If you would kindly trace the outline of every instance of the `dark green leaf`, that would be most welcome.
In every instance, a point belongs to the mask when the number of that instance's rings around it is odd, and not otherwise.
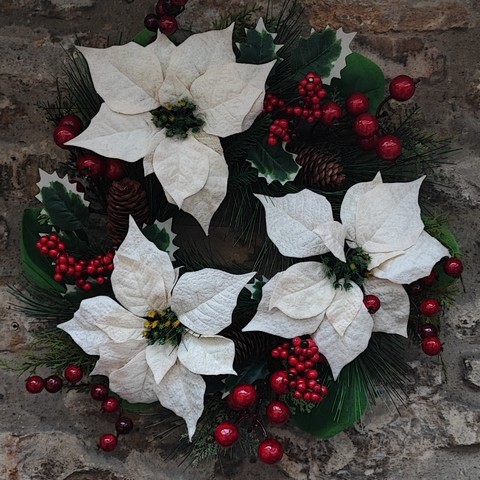
[[[157,246],[161,250],[167,252],[172,242],[169,232],[164,228],[160,229],[155,223],[144,228],[142,232],[146,238]]]
[[[43,205],[51,220],[52,224],[56,226],[61,230],[69,231],[76,230],[86,230],[89,213],[88,209],[83,202],[80,196],[73,192],[69,192],[62,183],[55,181],[50,183],[50,187],[43,187],[41,190],[41,196]]]
[[[157,35],[153,32],[147,29],[144,29],[138,33],[134,36],[133,41],[134,42],[142,46],[145,46],[149,44],[154,36]]]
[[[247,383],[251,384],[255,382],[256,380],[265,379],[269,372],[266,360],[259,362],[254,362],[249,364],[237,375],[231,375],[227,377],[225,381],[225,385],[228,391],[232,390],[236,385]]]
[[[239,54],[237,58],[237,63],[263,64],[276,59],[276,46],[274,42],[274,36],[269,32],[265,30],[261,31],[254,29],[249,29],[245,32],[247,37],[245,41],[239,44]]]

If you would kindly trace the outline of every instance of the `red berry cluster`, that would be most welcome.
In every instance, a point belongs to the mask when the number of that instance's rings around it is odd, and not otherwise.
[[[32,375],[26,379],[26,388],[29,393],[37,394],[45,390],[50,393],[58,393],[62,388],[65,380],[72,386],[80,382],[83,376],[83,372],[81,368],[76,365],[68,365],[64,371],[64,380],[58,375],[52,375],[46,378],[45,379],[37,375]]]
[[[271,351],[272,358],[278,358],[286,360],[289,367],[288,371],[282,370],[273,373],[270,379],[270,386],[275,393],[283,394],[288,390],[292,391],[293,397],[298,400],[302,399],[307,402],[320,403],[328,391],[327,387],[318,381],[318,372],[316,368],[316,364],[326,362],[325,357],[319,352],[318,347],[311,338],[303,339],[299,337],[294,337],[291,342],[285,342]]]
[[[36,248],[43,254],[49,257],[53,260],[55,267],[55,273],[53,277],[55,281],[68,283],[74,281],[76,286],[85,291],[90,291],[93,287],[92,279],[97,285],[102,285],[109,281],[110,276],[114,268],[113,262],[114,252],[111,251],[103,255],[98,255],[94,258],[89,260],[83,259],[77,259],[65,251],[65,246],[56,232],[42,237],[36,242]]]
[[[54,131],[53,136],[54,141],[60,148],[67,149],[71,148],[65,144],[80,134],[84,130],[84,126],[82,120],[78,116],[70,114],[65,116],[61,118],[56,127]]]
[[[159,0],[156,5],[155,9],[155,13],[148,14],[144,19],[144,27],[153,32],[157,32],[157,30],[166,35],[169,36],[176,32],[178,28],[178,24],[175,17],[184,11],[187,0]]]
[[[283,142],[289,142],[291,139],[289,132],[289,123],[287,119],[283,118],[278,118],[273,121],[269,128],[269,133],[267,141],[269,145],[276,145],[279,140]]]
[[[438,330],[436,326],[430,323],[425,323],[418,328],[418,333],[422,340],[421,347],[423,351],[426,355],[433,356],[438,355],[443,349],[441,341],[438,337]]]

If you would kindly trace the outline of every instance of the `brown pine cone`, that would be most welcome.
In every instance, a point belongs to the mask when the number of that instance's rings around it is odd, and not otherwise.
[[[107,226],[107,233],[110,239],[115,246],[120,245],[128,232],[129,218],[130,214],[140,227],[148,221],[149,213],[148,204],[146,194],[142,188],[140,183],[129,178],[124,178],[117,181],[113,181],[110,188],[108,196],[107,217],[108,215]]]

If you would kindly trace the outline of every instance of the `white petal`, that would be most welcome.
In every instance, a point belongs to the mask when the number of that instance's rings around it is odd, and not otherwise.
[[[343,336],[348,327],[352,324],[359,311],[363,306],[363,295],[362,291],[358,285],[351,283],[351,287],[347,290],[340,288],[336,289],[335,297],[326,312],[326,319],[334,328],[338,334],[338,335]]]
[[[237,299],[240,292],[256,273],[236,275],[219,270],[207,268],[199,271],[186,273],[182,275],[175,286],[172,296],[171,307],[182,324],[197,334],[216,334],[231,324],[233,311],[237,303]]]
[[[152,123],[152,116],[149,112],[136,115],[126,115],[112,112],[104,102],[97,114],[92,120],[88,128],[73,139],[66,143],[66,145],[79,147],[90,150],[109,158],[117,158],[129,162],[134,162],[140,159],[152,151],[152,141],[159,129]]]
[[[310,334],[316,330],[322,321],[324,317],[323,313],[314,317],[299,319],[294,319],[276,308],[270,309],[269,306],[272,293],[274,290],[281,274],[279,273],[272,278],[262,289],[262,298],[257,308],[256,314],[242,331],[260,331],[286,338],[291,338],[306,334]]]
[[[388,252],[376,253],[369,252],[370,260],[368,264],[368,270],[372,270],[380,265],[385,262],[399,256],[404,254],[404,251],[392,251]]]
[[[346,228],[341,223],[334,221],[329,221],[321,224],[314,229],[313,232],[320,237],[323,242],[330,252],[341,261],[346,262],[345,251],[345,246]]]
[[[374,295],[378,297],[381,305],[379,310],[372,316],[374,322],[373,331],[401,335],[407,338],[407,327],[410,311],[410,306],[409,297],[403,286],[386,280],[372,277],[366,279],[363,286],[366,295]]]
[[[197,106],[199,115],[206,120],[204,130],[208,133],[222,137],[232,135],[247,130],[252,124],[255,119],[262,111],[265,92],[265,82],[276,61],[261,65],[256,65],[233,63],[208,69],[205,74],[197,78],[192,84],[190,89],[194,102]]]
[[[235,354],[235,345],[233,341],[222,336],[192,335],[187,333],[182,336],[182,340],[178,348],[178,359],[187,369],[194,373],[205,375],[236,374],[233,368],[233,362]]]
[[[189,90],[181,80],[177,77],[176,72],[168,71],[165,80],[162,85],[158,93],[158,98],[162,105],[169,103],[173,104],[177,104],[181,100],[185,99],[188,100],[192,100],[192,96]]]
[[[331,280],[326,276],[324,264],[317,262],[302,262],[291,266],[285,271],[278,274],[278,278],[270,299],[269,308],[277,308],[290,317],[296,319],[302,319],[316,316],[324,313],[327,308],[330,304],[336,293]]]
[[[204,409],[204,396],[206,388],[205,382],[201,376],[191,372],[180,364],[178,363],[170,369],[161,382],[156,388],[158,398],[163,407],[171,410],[177,415],[183,418],[186,423],[190,440],[195,432],[197,423]]]
[[[165,78],[168,65],[170,61],[171,56],[176,47],[170,40],[167,36],[159,32],[158,31],[155,41],[147,45],[145,48],[155,54],[159,61],[162,69],[163,74],[162,78]],[[160,82],[157,82],[157,88],[160,84]]]
[[[437,240],[425,232],[422,232],[416,243],[410,248],[406,250],[404,254],[396,257],[383,263],[371,271],[376,278],[383,278],[399,284],[408,284],[430,274],[432,269],[437,262],[442,258],[449,255],[448,249]]]
[[[110,343],[101,346],[99,353],[100,357],[96,364],[94,369],[91,373],[91,375],[102,375],[109,376],[112,372],[120,369],[128,363],[133,358],[141,352],[145,350],[146,342],[143,338],[140,340],[128,340],[123,343]]]
[[[118,301],[131,312],[141,317],[145,316],[150,309],[161,311],[169,306],[171,293],[175,279],[175,273],[168,254],[160,250],[151,242],[144,237],[130,216],[129,232],[118,250],[114,260],[114,270],[111,277],[113,290]]]
[[[114,341],[109,334],[110,332],[105,331],[99,326],[99,322],[105,322],[110,323],[113,330],[117,324],[117,318],[120,323],[128,324],[131,327],[126,335],[126,339],[134,337],[135,325],[138,319],[109,297],[103,296],[99,296],[81,301],[80,307],[75,313],[73,318],[67,322],[58,325],[58,327],[68,333],[79,346],[89,355],[99,355],[100,346]]]
[[[208,156],[209,164],[209,169],[207,181],[200,191],[193,195],[185,199],[182,205],[182,210],[190,214],[197,220],[204,231],[208,236],[209,226],[212,218],[215,213],[224,199],[227,191],[228,175],[228,167],[224,158],[222,148],[218,137],[207,135],[204,131],[194,135],[199,141],[211,149],[210,155]]]
[[[340,214],[342,223],[347,230],[347,239],[352,240],[356,239],[355,229],[358,203],[359,199],[367,192],[382,184],[382,180],[380,172],[378,172],[374,179],[369,182],[362,182],[354,185],[348,189],[342,202],[341,209],[341,214]]]
[[[267,231],[269,237],[277,247],[282,255],[292,257],[303,258],[328,252],[327,248],[321,239],[313,232],[314,228],[323,223],[333,220],[332,208],[326,198],[306,189],[294,194],[288,194],[283,197],[269,197],[261,195],[255,195],[261,202],[265,208],[266,215]]]
[[[115,112],[127,114],[135,114],[147,112],[160,106],[156,94],[163,81],[162,67],[158,58],[151,49],[145,48],[133,42],[120,46],[114,46],[103,49],[98,49],[83,47],[77,47],[87,60],[95,89],[109,107]]]
[[[146,348],[146,361],[155,378],[155,383],[159,384],[170,368],[176,363],[178,354],[178,348],[168,343],[161,345],[156,343],[153,345],[148,345]]]
[[[385,183],[366,193],[360,197],[357,205],[356,228],[356,241],[365,251],[374,253],[404,250],[410,247],[416,242],[424,227],[418,202],[419,190],[424,177],[415,181],[402,183]]]
[[[177,206],[181,208],[184,200],[188,197],[200,191],[204,186],[207,180],[209,173],[209,161],[211,156],[217,156],[218,154],[208,147],[198,141],[193,135],[189,135],[186,139],[182,139],[174,137],[170,138],[165,136],[159,142],[154,154],[153,165],[155,173],[164,189],[174,200]]]
[[[372,331],[373,325],[373,321],[371,316],[363,305],[343,336],[340,336],[333,326],[327,321],[322,322],[318,330],[312,336],[319,348],[319,350],[327,359],[332,371],[333,378],[336,379],[343,367],[352,361],[367,348]]]

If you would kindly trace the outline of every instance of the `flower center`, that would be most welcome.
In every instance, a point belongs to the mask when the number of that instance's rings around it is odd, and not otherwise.
[[[324,256],[324,263],[328,269],[327,275],[333,280],[333,284],[335,288],[344,288],[347,290],[351,288],[351,281],[360,286],[363,284],[365,278],[369,276],[368,266],[370,261],[370,255],[360,247],[348,249],[346,253],[346,262],[344,263],[331,254]],[[343,284],[339,281],[343,279],[344,280]]]
[[[158,128],[162,128],[166,130],[165,135],[169,137],[177,136],[183,139],[187,137],[190,130],[194,133],[198,132],[204,123],[203,119],[195,116],[196,105],[187,99],[182,99],[175,105],[169,103],[159,107],[151,112],[153,116],[152,121]]]
[[[156,343],[162,345],[169,343],[175,346],[179,345],[184,328],[173,311],[169,307],[161,312],[154,310],[149,311],[146,319],[144,323],[143,337],[146,338],[148,345],[152,345]]]

